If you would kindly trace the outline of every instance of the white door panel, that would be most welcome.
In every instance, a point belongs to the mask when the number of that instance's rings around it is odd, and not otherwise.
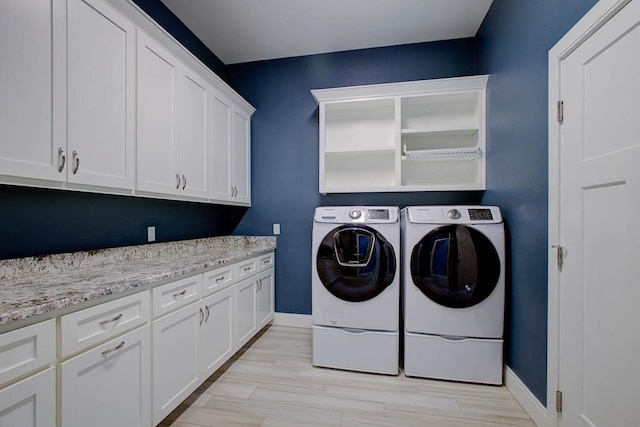
[[[565,249],[565,261],[559,279],[559,321],[560,383],[563,394],[563,411],[559,418],[562,426],[634,426],[640,418],[640,407],[636,403],[640,388],[640,343],[636,325],[640,323],[638,275],[637,245],[640,240],[640,224],[637,216],[640,211],[640,119],[637,106],[640,93],[640,3],[632,1],[564,60],[561,66],[560,88],[564,105],[564,121],[560,128],[560,240]]]

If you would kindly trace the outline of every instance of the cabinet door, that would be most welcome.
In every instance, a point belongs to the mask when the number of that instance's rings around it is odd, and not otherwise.
[[[182,402],[198,385],[198,337],[200,326],[204,320],[204,313],[198,301],[188,306],[178,310],[153,322],[153,424],[157,424]]]
[[[231,179],[231,128],[232,104],[227,98],[216,92],[214,92],[212,104],[212,166],[211,170],[212,178],[212,198],[221,201],[228,201],[232,199],[233,190]]]
[[[63,2],[52,0],[31,1],[7,0],[0,2],[0,56],[3,62],[0,89],[2,100],[0,104],[0,128],[2,132],[2,142],[0,146],[0,175],[7,175],[61,181],[65,180],[64,167],[60,173],[58,167],[66,150],[64,116],[66,109],[64,39],[65,8]],[[62,150],[59,158],[58,149]]]
[[[132,189],[134,182],[134,149],[135,55],[135,30],[134,25],[102,0],[68,0],[68,151],[67,159],[69,163],[67,176],[68,182],[116,188]]]
[[[241,347],[249,341],[255,334],[257,330],[256,308],[257,296],[257,276],[253,276],[238,283],[235,288],[236,292],[236,325],[237,349]]]
[[[262,272],[258,276],[257,311],[257,316],[258,328],[261,328],[273,320],[274,314],[274,296],[275,280],[274,269],[270,268]]]
[[[91,426],[96,427],[111,427],[115,426],[148,427],[150,423],[150,397],[151,390],[149,361],[151,356],[150,351],[149,325],[139,328],[83,353],[60,364],[61,398],[61,427]]]
[[[205,198],[210,198],[210,182],[208,166],[210,147],[210,120],[209,116],[211,93],[211,86],[206,80],[183,65],[180,80],[180,100],[179,105],[180,131],[180,174],[182,181],[179,194],[192,197]]]
[[[138,30],[137,74],[137,189],[141,190],[167,194],[176,194],[181,183],[178,165],[178,154],[177,115],[179,79],[179,63],[168,51],[141,31]]]
[[[245,205],[250,205],[250,120],[249,115],[239,110],[235,110],[232,117],[232,181],[234,189],[234,200]]]
[[[201,372],[200,373],[200,379],[204,380],[212,374],[230,358],[233,354],[235,349],[234,334],[234,319],[235,297],[234,287],[230,287],[210,296],[204,300],[203,308],[205,312],[205,319],[202,325],[199,340]]]
[[[0,391],[0,426],[41,427],[55,427],[56,423],[55,398],[56,385],[55,368],[50,368],[42,372],[10,386]]]

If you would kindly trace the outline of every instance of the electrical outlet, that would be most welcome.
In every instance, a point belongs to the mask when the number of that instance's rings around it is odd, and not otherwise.
[[[279,235],[280,233],[280,224],[273,224],[273,234],[275,235]]]
[[[155,231],[155,226],[150,226],[147,228],[148,234],[148,242],[153,242],[156,240]]]

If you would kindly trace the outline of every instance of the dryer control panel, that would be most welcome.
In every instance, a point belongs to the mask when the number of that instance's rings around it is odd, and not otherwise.
[[[499,208],[495,206],[417,206],[415,207],[408,207],[404,209],[406,215],[408,220],[413,223],[438,224],[460,223],[465,224],[492,223],[502,223],[502,218],[501,213]]]
[[[318,207],[315,212],[314,221],[321,223],[338,223],[342,224],[353,223],[396,223],[399,219],[399,207],[388,207],[350,206],[338,206],[336,207]]]

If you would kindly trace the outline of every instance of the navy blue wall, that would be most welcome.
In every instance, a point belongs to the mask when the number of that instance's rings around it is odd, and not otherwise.
[[[488,152],[487,189],[482,200],[484,204],[494,204],[500,206],[509,225],[510,237],[510,281],[507,311],[507,343],[506,362],[542,403],[546,402],[547,274],[548,147],[547,136],[548,51],[597,0],[551,0],[529,1],[495,0],[476,38],[478,45],[478,72],[490,74],[488,86],[488,119],[487,148]]]
[[[276,312],[311,314],[311,242],[314,207],[330,205],[390,205],[402,207],[411,204],[478,203],[482,193],[376,193],[320,195],[318,191],[318,107],[310,92],[311,89],[460,76],[475,74],[475,43],[471,38],[453,41],[406,45],[241,64],[229,66],[230,84],[257,109],[252,118],[252,207],[243,219],[235,232],[239,234],[270,234],[273,222],[281,224],[281,234],[278,238],[276,270]]]
[[[0,259],[2,259],[142,244],[147,243],[147,226],[156,226],[156,241],[161,242],[231,234],[247,208],[235,208],[204,204],[64,191],[0,185]]]

